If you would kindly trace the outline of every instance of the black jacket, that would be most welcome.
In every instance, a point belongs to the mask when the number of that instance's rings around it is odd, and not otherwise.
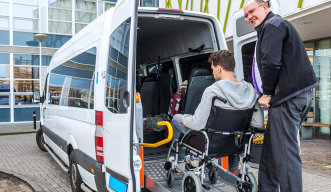
[[[258,41],[256,51],[256,58],[261,77],[262,83],[263,94],[272,96],[270,103],[271,107],[277,105],[289,99],[317,86],[317,81],[312,67],[302,41],[298,33],[290,23],[279,16],[270,12],[261,24],[255,28],[258,35]]]

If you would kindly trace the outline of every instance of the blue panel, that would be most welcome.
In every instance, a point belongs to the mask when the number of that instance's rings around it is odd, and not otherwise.
[[[126,184],[111,176],[110,175],[109,182],[109,187],[116,191],[117,192],[126,192],[127,190],[127,186]]]
[[[68,41],[71,37],[72,36],[60,35],[47,34],[47,38],[42,42],[42,47],[46,47],[59,48]]]
[[[39,60],[39,55],[20,54],[13,54],[13,57],[14,65],[39,65],[40,59]]]
[[[39,46],[39,42],[34,39],[33,34],[34,33],[22,32],[13,32],[13,43],[14,45],[23,46]]]
[[[10,62],[9,53],[0,53],[0,64],[9,64]]]
[[[9,45],[9,31],[6,31],[0,30],[0,38],[1,36],[0,40],[0,44],[7,45]]]
[[[39,107],[34,107],[36,108],[15,108],[14,111],[14,120],[15,122],[22,121],[33,121],[33,111],[37,112],[36,113],[36,118],[38,122],[40,119],[40,114],[39,116],[40,111]]]
[[[44,55],[42,57],[42,66],[49,66],[52,56],[48,56]]]
[[[10,108],[0,108],[0,122],[10,122]]]

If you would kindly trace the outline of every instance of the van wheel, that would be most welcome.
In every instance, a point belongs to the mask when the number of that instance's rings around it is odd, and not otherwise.
[[[44,138],[43,133],[41,129],[41,128],[37,131],[36,136],[36,142],[40,150],[44,152],[48,152],[47,151],[45,147],[45,143],[46,145]]]
[[[74,154],[72,151],[70,154],[70,161],[69,170],[70,180],[71,188],[73,192],[83,192],[81,188],[82,180],[81,176],[78,169],[77,164],[75,160]]]
[[[191,171],[187,172],[186,172],[183,179],[182,187],[182,191],[185,192],[202,192],[202,188],[200,180],[198,176],[196,175]]]

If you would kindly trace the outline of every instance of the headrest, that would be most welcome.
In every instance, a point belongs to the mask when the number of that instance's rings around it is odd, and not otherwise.
[[[207,76],[212,75],[211,71],[207,69],[203,68],[194,68],[193,70],[192,68],[189,78],[190,80],[192,77],[199,76]]]

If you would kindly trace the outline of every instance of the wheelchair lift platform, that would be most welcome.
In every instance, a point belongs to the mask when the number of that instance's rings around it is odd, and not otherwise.
[[[176,173],[175,178],[175,180],[172,188],[167,187],[166,178],[167,172],[164,168],[165,161],[163,160],[152,160],[150,161],[144,162],[144,171],[146,178],[145,184],[147,189],[151,191],[169,192],[178,192],[182,191],[182,184],[183,174],[181,173]],[[204,183],[205,184],[210,187],[210,190],[207,190],[203,189],[203,191],[208,192],[237,192],[235,185],[219,177],[217,183],[213,185],[209,183],[208,178],[205,178]]]

